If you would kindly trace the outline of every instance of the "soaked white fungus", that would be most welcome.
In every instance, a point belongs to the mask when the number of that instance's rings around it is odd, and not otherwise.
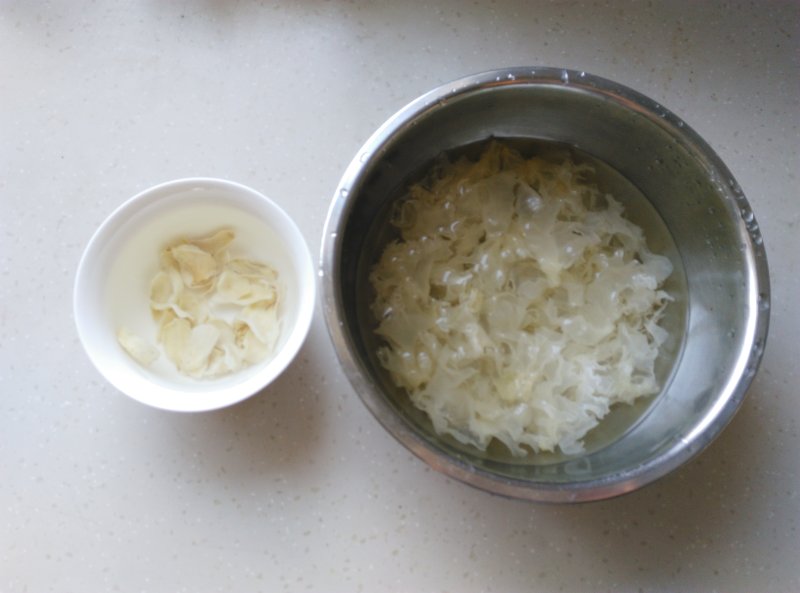
[[[436,431],[483,450],[496,438],[516,456],[557,449],[570,455],[584,450],[581,440],[616,403],[627,403],[659,391],[653,364],[668,333],[657,324],[670,297],[660,287],[673,270],[669,259],[649,252],[642,229],[624,218],[621,204],[588,181],[592,167],[565,160],[526,159],[501,143],[492,142],[476,163],[465,158],[440,164],[400,202],[392,219],[401,237],[387,246],[369,278],[377,296],[371,307],[378,322],[376,333],[384,342],[377,355],[397,386],[405,390],[415,405],[428,414]]]
[[[214,377],[235,372],[265,359],[275,347],[280,331],[278,312],[279,289],[277,272],[269,266],[246,259],[231,257],[228,249],[236,234],[228,228],[209,235],[192,239],[182,239],[165,248],[160,254],[161,268],[150,284],[150,310],[158,325],[157,340],[167,358],[184,374],[195,378]],[[118,331],[118,339],[123,348],[144,367],[152,364],[160,355],[158,350],[126,327]]]

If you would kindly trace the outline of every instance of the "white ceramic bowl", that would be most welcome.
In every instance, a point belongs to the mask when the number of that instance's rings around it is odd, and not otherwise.
[[[306,338],[313,317],[316,281],[314,267],[307,245],[297,226],[278,205],[254,190],[234,182],[208,178],[188,178],[165,183],[146,190],[127,201],[107,218],[91,239],[79,264],[74,291],[74,314],[80,339],[93,364],[112,385],[134,399],[157,408],[179,411],[201,411],[221,408],[245,399],[266,387],[290,364]],[[280,304],[281,334],[272,356],[261,363],[227,376],[208,380],[197,380],[181,375],[163,355],[147,369],[138,364],[119,345],[115,333],[124,325],[155,345],[156,328],[149,309],[149,285],[159,266],[159,253],[165,244],[178,237],[201,235],[222,227],[233,227],[237,236],[231,247],[232,252],[271,265],[278,272],[284,294]]]

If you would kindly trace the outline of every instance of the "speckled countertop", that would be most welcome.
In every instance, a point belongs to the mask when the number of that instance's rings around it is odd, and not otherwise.
[[[362,2],[356,1],[250,2],[229,0],[88,2],[2,0],[0,9],[0,591],[162,592],[247,591],[800,591],[800,451],[798,383],[800,208],[798,185],[800,130],[800,6],[795,2]],[[115,392],[93,369],[78,342],[71,314],[71,291],[79,255],[99,223],[126,198],[157,182],[192,175],[219,176],[250,185],[277,200],[295,218],[316,254],[328,201],[347,163],[371,132],[404,103],[441,83],[473,72],[510,65],[552,65],[584,70],[636,88],[685,118],[718,152],[746,191],[763,230],[772,272],[772,325],[763,365],[740,412],[718,440],[696,460],[657,483],[624,498],[580,506],[544,506],[501,499],[448,480],[405,452],[370,416],[341,373],[319,314],[298,360],[271,388],[243,404],[213,414],[183,415],[151,410]]]

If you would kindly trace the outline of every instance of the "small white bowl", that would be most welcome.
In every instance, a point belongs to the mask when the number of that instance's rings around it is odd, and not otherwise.
[[[308,247],[298,227],[280,207],[257,191],[234,182],[208,178],[188,178],[165,183],[146,190],[127,201],[106,219],[90,240],[78,267],[74,291],[74,313],[79,337],[93,364],[112,385],[133,399],[157,408],[178,411],[201,411],[218,409],[241,401],[265,388],[290,364],[305,340],[313,317],[316,283],[314,267]],[[278,271],[283,293],[279,306],[281,333],[272,356],[261,363],[220,378],[199,380],[183,376],[163,355],[147,369],[134,361],[118,344],[116,333],[124,325],[154,344],[157,329],[149,310],[149,284],[159,267],[159,254],[164,245],[177,237],[202,235],[223,227],[230,227],[237,233],[231,251],[267,264]]]

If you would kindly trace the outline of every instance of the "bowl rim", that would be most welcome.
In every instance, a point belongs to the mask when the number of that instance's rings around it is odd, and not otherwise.
[[[81,345],[95,368],[116,389],[136,401],[158,409],[182,412],[199,412],[220,409],[242,401],[263,390],[285,370],[297,355],[309,332],[316,305],[316,289],[315,266],[307,243],[296,223],[277,203],[255,189],[237,182],[215,177],[185,177],[160,183],[142,190],[126,200],[109,214],[92,234],[83,251],[77,266],[73,288],[73,318]],[[253,203],[259,207],[262,219],[280,230],[281,241],[287,242],[293,253],[292,264],[296,269],[297,281],[301,288],[296,319],[283,346],[265,366],[243,380],[216,390],[206,388],[203,393],[212,395],[202,400],[206,403],[185,396],[187,391],[153,384],[151,389],[141,390],[142,381],[138,387],[130,385],[108,369],[92,344],[90,325],[91,312],[83,297],[89,286],[92,265],[114,233],[125,226],[132,216],[146,209],[156,202],[180,196],[195,188],[211,189],[225,196],[224,200]]]
[[[347,167],[332,198],[324,228],[320,253],[321,296],[326,325],[337,355],[352,386],[371,413],[390,434],[415,455],[443,474],[474,487],[503,496],[540,502],[565,503],[595,501],[614,497],[636,490],[666,475],[704,450],[730,421],[741,404],[761,361],[768,332],[771,295],[766,252],[760,230],[741,188],[716,152],[683,120],[654,100],[622,84],[581,71],[561,68],[521,66],[491,70],[463,77],[436,87],[411,101],[386,120],[365,142]],[[620,104],[666,130],[677,138],[713,171],[718,171],[726,190],[733,194],[742,217],[739,223],[744,231],[749,290],[746,334],[731,377],[720,390],[717,403],[691,433],[679,439],[659,455],[636,467],[598,479],[558,484],[523,480],[497,475],[433,448],[394,412],[368,374],[356,353],[351,337],[344,327],[343,310],[335,280],[339,274],[338,256],[342,241],[341,228],[352,204],[352,196],[363,180],[363,173],[384,148],[417,120],[457,98],[497,87],[520,85],[560,87],[597,96]]]

